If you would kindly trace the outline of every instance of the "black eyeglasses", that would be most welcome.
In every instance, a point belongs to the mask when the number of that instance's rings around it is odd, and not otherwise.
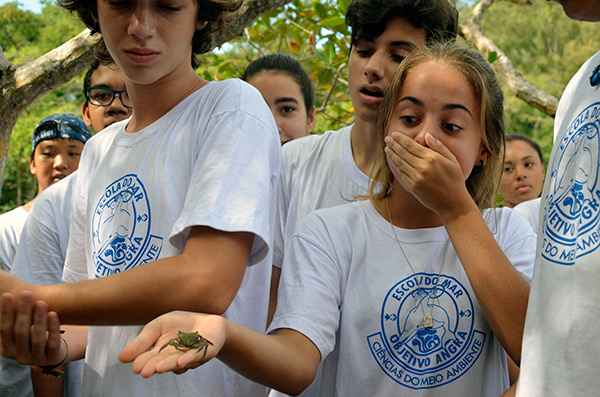
[[[116,90],[106,87],[99,87],[95,86],[87,88],[86,93],[87,100],[92,104],[96,106],[106,107],[112,104],[117,94],[123,106],[127,108],[131,108],[133,107],[127,92],[127,90]]]

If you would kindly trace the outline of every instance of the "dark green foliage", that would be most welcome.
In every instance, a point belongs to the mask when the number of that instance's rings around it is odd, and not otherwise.
[[[82,88],[82,75],[41,98],[26,109],[21,115],[12,133],[0,200],[0,214],[32,199],[37,193],[37,180],[29,173],[29,160],[31,153],[30,137],[34,128],[43,117],[53,113],[68,112],[79,115],[83,99]],[[8,3],[0,7],[0,43],[8,60],[15,65],[31,61],[60,45],[85,29],[82,24],[52,2],[47,1],[41,14],[35,14],[29,11],[23,11],[16,7],[16,3]],[[11,32],[11,36],[8,40],[2,32]]]

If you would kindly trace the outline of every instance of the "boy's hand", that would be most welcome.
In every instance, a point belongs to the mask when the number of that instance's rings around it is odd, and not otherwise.
[[[125,363],[133,361],[133,371],[147,378],[156,373],[162,373],[172,371],[178,374],[186,372],[188,369],[195,368],[212,359],[219,353],[226,339],[226,320],[220,316],[178,311],[174,311],[158,317],[146,325],[139,335],[122,350],[119,356],[119,360]],[[173,339],[177,339],[179,331],[186,333],[198,332],[200,336],[210,341],[206,349],[194,347],[189,349],[185,348],[181,351],[172,346],[168,346],[161,350],[163,346]],[[152,347],[151,351],[147,350]]]
[[[23,365],[44,366],[57,364],[67,356],[66,346],[62,341],[58,316],[55,312],[48,312],[48,305],[42,301],[34,301],[32,291],[24,291],[17,302],[13,295],[5,292],[0,299],[0,329],[2,354],[6,357],[14,359]]]

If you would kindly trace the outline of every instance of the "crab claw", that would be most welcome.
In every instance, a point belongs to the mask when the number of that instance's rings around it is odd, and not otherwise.
[[[173,342],[177,342],[177,340],[176,339],[172,339],[170,340],[166,343],[159,349],[159,353],[168,346],[172,344]]]

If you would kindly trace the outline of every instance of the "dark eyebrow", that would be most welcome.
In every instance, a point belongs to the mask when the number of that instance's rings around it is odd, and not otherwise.
[[[292,102],[297,104],[299,103],[295,98],[291,97],[281,97],[283,98],[278,98],[275,100],[275,104],[283,103],[286,102]]]
[[[414,43],[402,40],[397,40],[390,43],[389,42],[389,46],[396,47],[408,47],[412,49],[416,49],[418,46]],[[375,39],[369,38],[362,38],[357,39],[357,45],[361,43],[359,42],[364,42],[368,43],[373,44],[375,43]]]
[[[94,85],[93,85],[90,87],[99,88],[106,88],[111,89],[118,90],[120,89],[115,88],[109,84],[103,83],[99,83]]]
[[[424,103],[418,99],[414,97],[410,96],[406,96],[402,98],[397,102],[400,103],[406,101],[408,101],[413,103],[416,105],[423,107],[424,105]]]
[[[417,45],[413,43],[406,41],[394,41],[390,43],[391,46],[398,47],[409,47],[413,49],[417,49]]]
[[[460,109],[465,111],[472,117],[474,116],[473,115],[467,107],[461,104],[448,104],[443,107],[443,110],[449,110]],[[409,101],[415,104],[415,105],[423,107],[424,103],[420,100],[414,97],[410,96],[406,96],[402,98],[401,98],[398,103],[405,101]]]
[[[467,107],[461,104],[446,104],[443,109],[446,110],[448,110],[461,109],[465,111],[472,117],[473,117],[473,115]]]

